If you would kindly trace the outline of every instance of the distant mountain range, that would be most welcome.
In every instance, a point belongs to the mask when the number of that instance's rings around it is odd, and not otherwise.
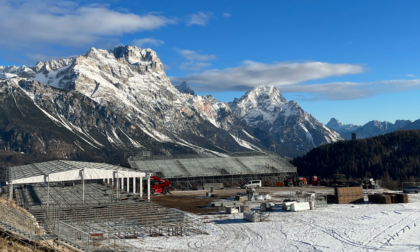
[[[339,132],[342,137],[346,139],[351,139],[351,134],[356,132],[356,137],[359,139],[381,135],[399,130],[420,129],[420,119],[413,122],[409,120],[397,120],[393,123],[385,121],[384,122],[373,120],[369,122],[362,126],[350,124],[343,124],[336,119],[332,117],[329,122],[326,125],[326,126]]]

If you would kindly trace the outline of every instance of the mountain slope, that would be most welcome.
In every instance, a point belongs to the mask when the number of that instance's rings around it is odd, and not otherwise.
[[[340,140],[341,136],[335,131],[328,128],[307,113],[294,101],[287,101],[275,86],[261,86],[250,91],[240,98],[233,101],[229,105],[234,113],[249,126],[262,129],[268,132],[274,138],[277,143],[297,150],[297,153],[304,153],[316,146]]]

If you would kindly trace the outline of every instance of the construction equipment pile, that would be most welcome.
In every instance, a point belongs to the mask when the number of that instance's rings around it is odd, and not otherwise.
[[[333,189],[335,189],[335,199],[338,204],[343,204],[360,203],[364,203],[363,191],[362,187],[338,187]]]
[[[403,194],[385,193],[383,194],[369,194],[368,197],[370,202],[378,203],[383,204],[402,203],[408,203],[408,196],[407,194]]]

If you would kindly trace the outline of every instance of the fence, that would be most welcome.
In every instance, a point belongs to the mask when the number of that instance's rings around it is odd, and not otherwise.
[[[97,232],[96,230],[82,230],[61,221],[50,222],[49,225],[52,232],[57,235],[60,240],[73,246],[76,248],[89,252],[102,251],[131,252],[136,252],[141,250],[133,246],[122,239],[113,234],[105,234],[101,232]]]
[[[15,210],[7,206],[0,204],[0,226],[10,232],[23,236],[29,240],[36,241],[39,234],[39,230],[38,225],[34,219],[25,214]]]

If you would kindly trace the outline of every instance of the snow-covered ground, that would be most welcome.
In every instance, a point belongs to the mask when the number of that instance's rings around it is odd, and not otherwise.
[[[180,237],[148,237],[137,240],[130,240],[129,242],[147,251],[420,251],[420,195],[413,194],[409,196],[410,204],[372,204],[344,205],[332,204],[327,207],[304,212],[283,212],[280,207],[271,212],[269,221],[253,223],[243,221],[243,214],[231,215],[212,215],[198,216],[204,223],[200,228],[210,235],[196,235]],[[252,206],[257,207],[257,203]]]

